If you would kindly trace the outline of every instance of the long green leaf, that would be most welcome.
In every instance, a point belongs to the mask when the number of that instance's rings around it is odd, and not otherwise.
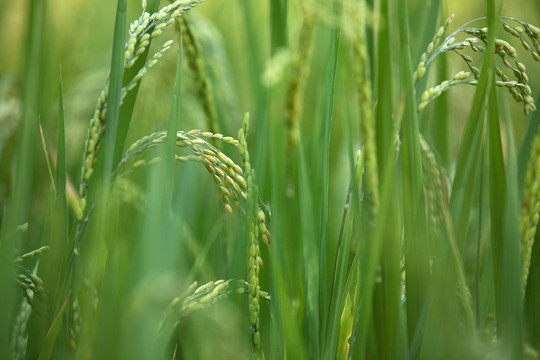
[[[100,257],[99,247],[100,243],[104,244],[109,251],[114,248],[115,238],[107,235],[113,233],[114,223],[108,213],[111,190],[111,175],[113,168],[113,163],[120,106],[124,65],[124,58],[126,23],[127,0],[118,0],[115,21],[110,72],[110,79],[107,103],[107,122],[104,140],[104,148],[102,153],[103,165],[100,178],[102,190],[97,209],[97,221],[92,233],[93,237],[92,251],[88,251],[85,256]],[[96,356],[115,357],[115,349],[108,346],[110,340],[118,329],[118,321],[114,321],[114,326],[105,327],[103,325],[118,312],[117,304],[109,299],[117,297],[111,284],[117,276],[113,263],[104,258],[96,269],[100,268],[108,275],[100,286],[103,294],[97,316],[93,319],[93,325],[103,329],[95,334],[96,338],[95,343],[91,344]],[[78,284],[76,276],[73,276],[73,288],[75,289]],[[72,265],[75,269],[76,262]]]
[[[522,321],[523,307],[520,283],[522,277],[521,250],[519,242],[514,241],[520,237],[518,214],[520,213],[518,182],[518,167],[514,160],[509,163],[505,172],[504,160],[501,135],[496,100],[495,85],[492,84],[490,93],[488,117],[488,129],[490,144],[490,193],[491,211],[493,260],[497,324],[497,335],[502,341],[505,350],[508,350],[512,358],[521,358],[523,350],[522,335]],[[507,149],[509,159],[515,159],[515,145],[513,134],[512,124],[505,120]]]
[[[114,34],[109,87],[107,103],[107,130],[105,134],[104,160],[104,164],[102,176],[105,187],[107,189],[112,171],[114,155],[114,150],[117,145],[117,132],[119,121],[120,103],[124,70],[124,51],[125,43],[127,0],[118,0]]]
[[[321,350],[325,350],[325,346],[328,338],[327,328],[329,300],[327,294],[328,287],[327,276],[328,222],[328,203],[330,156],[330,138],[332,127],[334,106],[336,87],[336,77],[339,47],[340,42],[342,3],[336,0],[333,4],[333,16],[336,20],[338,25],[331,30],[330,43],[330,54],[327,71],[326,94],[324,101],[324,117],[322,121],[323,130],[322,159],[321,209],[319,226],[320,230],[319,267],[319,296],[320,310],[323,311],[321,318],[323,322],[321,335],[325,337],[320,341]]]
[[[311,352],[312,358],[320,358],[320,349],[317,345],[320,335],[319,302],[318,304],[319,285],[317,275],[318,267],[317,246],[313,239],[316,238],[316,232],[311,224],[316,223],[316,218],[313,212],[313,200],[310,191],[310,182],[302,143],[300,135],[298,150],[298,183],[301,221],[301,226],[305,280],[305,291],[304,299],[307,316],[308,332],[307,337]]]
[[[19,248],[29,238],[27,234],[16,230],[18,226],[28,222],[30,218],[30,207],[32,202],[36,159],[35,154],[37,135],[37,119],[42,106],[41,95],[44,73],[41,69],[44,58],[43,50],[45,45],[43,39],[46,33],[47,0],[37,0],[30,3],[26,19],[26,38],[22,47],[24,63],[22,89],[22,109],[17,136],[13,163],[14,180],[7,207],[2,222],[0,237],[0,284],[3,284],[0,300],[0,318],[0,357],[8,358],[8,342],[11,338],[12,326],[15,314],[12,310],[15,303],[16,290],[13,280],[13,258],[16,254],[15,249]]]
[[[420,154],[418,125],[416,113],[415,91],[412,79],[412,69],[409,44],[409,32],[408,6],[406,0],[400,0],[399,5],[399,20],[401,51],[401,67],[402,93],[405,97],[405,109],[402,124],[402,167],[404,222],[405,263],[407,275],[407,323],[410,335],[415,332],[418,319],[422,308],[425,304],[426,290],[429,278],[429,261],[425,212],[424,204],[422,167]]]
[[[54,347],[55,342],[58,335],[64,322],[63,317],[66,307],[69,303],[71,295],[69,292],[68,295],[64,301],[58,313],[54,319],[48,331],[43,344],[42,349],[39,356],[39,360],[47,360],[51,357]]]
[[[270,2],[271,32],[272,30],[271,43],[271,47],[273,53],[279,48],[287,45],[287,0],[276,0]]]
[[[59,74],[59,92],[58,115],[57,149],[56,168],[56,180],[57,200],[63,203],[67,212],[66,191],[66,158],[65,129],[64,108],[63,85],[62,83],[61,68]]]

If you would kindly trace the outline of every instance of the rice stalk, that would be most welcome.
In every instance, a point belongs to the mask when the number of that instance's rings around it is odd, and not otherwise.
[[[197,88],[199,100],[201,101],[206,118],[206,128],[212,132],[219,132],[216,109],[213,95],[212,94],[212,86],[203,59],[201,45],[198,39],[197,35],[194,31],[192,21],[186,16],[182,16],[177,24],[177,28],[182,32],[183,46],[188,65],[193,73]]]
[[[313,49],[313,33],[315,25],[315,18],[308,7],[302,5],[301,10],[301,22],[296,49],[292,57],[291,64],[291,72],[293,75],[289,84],[286,107],[287,138],[288,148],[290,152],[296,149],[299,137],[300,126],[303,110],[303,104],[307,79],[310,71],[310,62]]]
[[[370,64],[367,52],[367,48],[365,30],[365,22],[366,14],[365,3],[362,4],[359,15],[362,20],[356,32],[357,36],[354,40],[353,46],[354,62],[356,74],[356,79],[358,95],[358,99],[361,115],[361,138],[364,149],[363,155],[365,159],[366,183],[366,190],[368,198],[371,203],[371,216],[374,217],[379,207],[379,179],[375,133],[375,128],[373,114],[373,101]]]
[[[257,207],[258,192],[258,188],[255,182],[255,173],[251,166],[246,137],[247,137],[249,126],[249,115],[247,112],[244,116],[243,125],[238,134],[239,143],[239,150],[247,177],[247,219],[249,235],[248,283],[249,285],[249,303],[251,330],[253,346],[256,353],[260,346],[260,328],[259,319],[260,307],[259,300],[260,294],[259,275],[260,269],[263,264],[258,240],[259,228],[265,242],[269,241],[269,233],[265,225],[265,218],[264,213]]]
[[[522,276],[522,289],[523,295],[526,288],[535,236],[537,231],[538,223],[540,215],[540,135],[537,134],[532,145],[529,162],[527,169],[525,180],[521,221],[522,241],[522,261],[523,265]]]

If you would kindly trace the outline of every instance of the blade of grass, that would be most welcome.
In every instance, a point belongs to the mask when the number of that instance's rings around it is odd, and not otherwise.
[[[107,123],[104,138],[104,148],[102,153],[103,165],[101,172],[100,177],[102,192],[97,208],[96,216],[99,226],[96,231],[92,246],[97,252],[85,254],[96,257],[100,256],[98,244],[102,244],[110,253],[109,257],[103,259],[100,265],[101,269],[94,268],[93,271],[97,274],[104,270],[107,275],[104,282],[98,285],[97,280],[94,286],[98,287],[103,295],[101,299],[95,318],[97,329],[95,342],[91,345],[96,355],[112,357],[116,356],[115,348],[106,346],[118,329],[117,321],[114,322],[114,326],[106,326],[110,319],[114,319],[119,309],[110,298],[118,297],[118,291],[111,283],[118,277],[118,271],[113,267],[114,258],[112,249],[116,241],[113,229],[116,221],[110,219],[109,208],[109,203],[111,191],[111,179],[116,141],[123,76],[126,23],[127,0],[118,0],[115,19],[110,74],[110,82],[107,103]],[[72,276],[73,290],[80,285],[77,276]],[[75,254],[79,254],[79,244],[75,244]],[[76,261],[72,265],[75,274]]]
[[[298,185],[301,220],[303,254],[305,278],[305,288],[304,303],[308,327],[307,342],[310,346],[310,354],[312,358],[320,358],[319,346],[317,345],[320,338],[320,325],[318,296],[319,292],[319,285],[317,276],[318,266],[317,247],[315,242],[312,240],[316,238],[316,232],[312,225],[316,222],[316,217],[313,212],[313,200],[310,191],[311,186],[310,184],[302,141],[300,134],[298,144]]]
[[[52,342],[46,346],[52,346],[56,339],[46,333],[57,316],[61,313],[63,302],[67,298],[61,288],[62,275],[58,268],[69,251],[69,220],[66,193],[66,157],[65,134],[64,103],[64,98],[61,68],[59,68],[57,149],[55,178],[56,190],[54,195],[52,184],[49,196],[47,210],[45,217],[41,245],[51,246],[49,252],[40,259],[40,276],[49,289],[49,296],[50,300],[47,304],[46,316],[36,317],[33,328],[36,340],[46,338],[45,342]],[[39,349],[31,348],[32,356],[36,356]]]
[[[382,183],[385,176],[384,170],[387,168],[386,161],[393,158],[393,153],[395,149],[394,143],[395,141],[394,133],[393,106],[394,102],[393,87],[393,73],[392,54],[391,50],[393,45],[391,39],[393,32],[392,24],[394,23],[390,16],[388,8],[389,4],[388,0],[382,0],[380,3],[377,45],[377,59],[374,63],[376,78],[374,82],[376,94],[376,119],[375,119],[377,147],[379,178],[379,183]]]
[[[449,126],[448,122],[449,106],[449,100],[447,95],[443,94],[434,105],[432,123],[428,125],[431,142],[434,148],[437,152],[439,156],[440,162],[443,167],[448,165],[449,161]],[[448,67],[448,61],[446,55],[439,60],[440,61],[438,69],[438,83],[441,83],[447,79]]]
[[[377,57],[374,63],[376,78],[374,82],[376,111],[375,116],[377,157],[379,173],[380,199],[380,205],[379,210],[372,221],[362,221],[363,232],[358,245],[358,252],[354,262],[357,266],[359,275],[358,286],[359,298],[355,317],[349,358],[365,358],[372,349],[370,336],[374,336],[374,331],[370,331],[373,318],[374,303],[383,303],[383,298],[374,293],[377,269],[381,261],[381,253],[386,241],[387,235],[392,233],[392,227],[399,225],[395,222],[389,223],[389,219],[381,214],[388,214],[393,212],[396,206],[395,197],[395,140],[393,112],[393,57],[391,36],[396,33],[391,25],[395,23],[389,10],[389,1],[385,0],[380,2],[376,38]],[[383,323],[383,319],[377,317],[376,323]],[[363,209],[364,212],[369,213],[369,209]]]
[[[39,356],[39,360],[46,360],[50,358],[52,354],[56,340],[59,333],[63,324],[63,314],[69,302],[71,293],[69,293],[62,305],[58,313],[54,319],[48,331],[41,351]]]
[[[510,350],[511,357],[518,359],[523,357],[523,300],[521,290],[520,281],[522,278],[521,248],[519,243],[514,240],[520,238],[519,216],[521,209],[518,182],[518,168],[515,161],[510,161],[508,165],[507,178],[507,185],[506,200],[504,218],[504,240],[502,244],[503,250],[501,288],[504,297],[501,306],[501,313],[496,316],[502,316],[501,325],[505,327],[501,332],[501,337],[507,339]],[[512,125],[510,121],[510,117],[506,117],[506,142],[508,145],[508,159],[516,159],[515,148],[515,143]]]
[[[319,226],[320,230],[319,269],[319,298],[320,310],[324,312],[321,320],[323,321],[321,335],[325,337],[320,340],[321,352],[325,351],[328,339],[327,324],[329,315],[327,310],[329,305],[328,293],[327,289],[328,285],[327,280],[327,261],[328,239],[327,227],[328,223],[328,190],[330,159],[330,136],[332,127],[335,95],[336,87],[335,88],[339,45],[340,41],[342,4],[338,1],[334,1],[333,6],[333,16],[338,25],[331,30],[330,41],[330,55],[327,72],[326,93],[324,101],[325,106],[323,122],[323,146],[322,153],[323,157],[322,172],[321,205],[320,222]]]
[[[38,116],[38,123],[41,142],[47,168],[50,180],[51,180],[51,184],[55,197],[56,195],[56,188],[52,167],[50,161],[49,154],[47,148],[46,141],[43,133],[43,129],[40,118]]]
[[[271,166],[272,196],[271,200],[272,216],[272,240],[270,244],[270,252],[273,258],[270,262],[272,305],[271,313],[277,318],[272,339],[273,358],[284,358],[307,359],[306,347],[302,339],[302,325],[296,316],[304,316],[299,314],[296,307],[291,307],[290,299],[297,295],[299,285],[297,281],[302,278],[300,273],[296,276],[291,276],[286,271],[296,264],[289,264],[287,260],[300,261],[297,254],[287,254],[288,246],[287,241],[297,241],[295,237],[290,235],[292,229],[288,227],[289,210],[286,199],[282,194],[286,194],[286,172],[284,168],[286,162],[285,157],[284,126],[284,122],[272,122],[270,140],[272,145]],[[313,218],[309,217],[310,209],[304,216],[302,227],[311,225],[312,229],[302,233],[302,238],[313,243],[317,237],[309,237],[313,230]],[[317,283],[311,284],[307,283],[307,297],[318,297]],[[312,253],[306,259],[309,263],[310,270],[318,264],[313,263]],[[307,304],[303,306],[316,310],[318,304]],[[313,321],[319,314],[312,314],[309,321]],[[309,193],[304,194],[303,201],[308,201]],[[307,282],[316,272],[311,275],[307,274]],[[317,327],[312,332],[317,333]],[[309,294],[311,288],[314,293]]]
[[[271,50],[273,54],[277,49],[287,46],[287,0],[275,0],[270,2],[270,7],[271,29]]]
[[[47,0],[38,0],[30,3],[27,15],[27,30],[25,44],[22,48],[24,52],[24,77],[22,87],[22,112],[18,131],[15,151],[13,188],[9,198],[8,206],[3,216],[0,237],[0,280],[2,295],[0,299],[0,317],[0,357],[8,358],[9,341],[11,337],[14,314],[14,308],[16,296],[12,265],[16,247],[20,247],[28,236],[14,229],[18,226],[29,221],[29,212],[33,191],[35,155],[37,132],[36,120],[40,111],[41,101],[40,93],[42,88],[42,81],[44,74],[40,70],[43,60],[43,37],[46,33],[46,14]]]
[[[127,0],[118,0],[114,34],[111,65],[110,78],[109,95],[107,101],[107,129],[105,133],[104,164],[102,175],[102,179],[105,191],[107,194],[114,161],[114,150],[118,146],[117,133],[119,122],[121,92],[124,72],[124,46],[125,43]],[[104,197],[104,204],[108,200],[106,194]]]
[[[409,334],[414,334],[422,308],[425,304],[426,290],[429,280],[429,259],[427,241],[427,233],[424,203],[422,165],[421,160],[414,85],[412,79],[412,68],[410,54],[408,7],[406,0],[399,0],[399,21],[401,52],[401,69],[402,93],[405,97],[405,109],[402,124],[402,143],[401,147],[403,191],[405,264],[407,276],[406,284],[407,288],[407,322]]]
[[[247,49],[250,61],[248,62],[249,68],[251,87],[251,91],[254,95],[254,106],[252,118],[256,121],[255,125],[257,129],[254,133],[253,152],[254,164],[257,164],[257,181],[261,195],[270,193],[271,181],[265,180],[270,178],[268,174],[270,166],[268,151],[270,141],[268,136],[271,132],[269,125],[268,109],[270,101],[270,93],[263,85],[260,80],[260,75],[264,69],[264,54],[260,44],[263,43],[261,34],[261,28],[260,24],[256,22],[252,14],[254,10],[250,1],[241,1],[245,22],[247,40],[248,44]],[[284,40],[274,39],[279,33],[272,31],[270,35],[271,37],[271,43],[275,43],[276,48],[271,48],[271,54],[273,56]],[[270,19],[271,24],[286,24],[286,19],[282,18],[278,20],[274,18],[275,14],[271,12]],[[272,1],[270,6],[279,6]]]
[[[487,125],[489,144],[488,152],[489,160],[489,194],[491,225],[491,240],[493,251],[495,291],[496,295],[496,299],[497,315],[502,315],[502,302],[501,300],[503,296],[502,289],[503,284],[501,284],[503,259],[504,225],[505,204],[507,196],[506,172],[505,168],[499,122],[499,118],[494,84],[492,84],[490,90],[490,105],[488,108],[488,118]],[[497,316],[497,322],[500,324],[502,317]]]
[[[488,128],[490,148],[490,185],[491,219],[492,232],[491,237],[493,252],[495,293],[496,305],[497,335],[505,347],[504,352],[509,351],[511,358],[522,358],[523,345],[522,340],[522,303],[520,282],[522,269],[520,244],[514,240],[520,238],[518,215],[520,213],[519,196],[517,181],[517,167],[514,161],[510,161],[506,172],[504,161],[495,87],[492,83],[488,107]],[[506,140],[509,159],[515,159],[515,145],[512,125],[508,119],[506,124]]]
[[[66,155],[65,130],[64,107],[63,86],[62,81],[61,66],[59,69],[59,92],[58,115],[57,151],[56,166],[56,181],[57,201],[61,202],[65,207],[65,215],[67,220],[67,210],[66,187]],[[67,223],[66,221],[66,236],[67,234]]]
[[[138,240],[135,246],[134,255],[130,265],[130,277],[131,291],[135,292],[139,289],[141,281],[150,276],[158,277],[175,268],[174,262],[179,252],[179,246],[176,235],[176,227],[172,220],[171,211],[175,178],[175,167],[176,141],[180,114],[183,68],[182,33],[178,42],[180,46],[177,61],[175,84],[168,124],[166,141],[163,147],[157,149],[157,153],[161,160],[148,175],[147,189],[148,199],[144,212],[140,216],[144,219]],[[157,338],[154,337],[156,325],[165,310],[166,303],[157,306],[150,306],[136,317],[124,320],[125,327],[130,329],[122,338],[125,353],[146,358],[150,358],[167,344],[162,343],[168,340],[166,336]],[[134,340],[138,345],[132,346]]]
[[[358,309],[355,318],[349,358],[364,358],[370,346],[368,339],[373,334],[368,331],[371,324],[373,312],[374,290],[376,279],[377,268],[379,264],[384,241],[384,237],[387,233],[389,224],[388,218],[380,215],[392,213],[395,209],[394,196],[394,185],[393,180],[395,168],[395,159],[390,159],[385,165],[386,169],[384,171],[385,175],[381,190],[381,201],[380,212],[376,219],[376,226],[371,236],[360,243],[359,258],[355,263],[358,264],[360,277],[358,285],[359,293]]]
[[[480,152],[485,110],[487,99],[489,86],[493,80],[493,67],[494,61],[492,51],[486,51],[484,57],[480,76],[465,130],[459,149],[456,164],[456,168],[450,201],[450,208],[455,231],[454,232],[461,253],[463,253],[472,206],[474,186],[473,185],[479,173]],[[491,49],[494,45],[495,32],[488,32],[488,38],[489,40],[487,49]]]
[[[343,211],[333,269],[329,300],[328,331],[329,335],[326,356],[328,358],[336,357],[339,351],[338,346],[338,338],[340,334],[341,316],[345,309],[347,295],[345,292],[345,286],[349,264],[350,245],[352,240],[352,230],[354,214],[353,201],[358,197],[358,183],[356,183],[356,177],[358,168],[362,169],[364,160],[360,154],[355,164],[352,152],[352,133],[350,124],[348,119],[343,119],[345,133],[350,134],[346,140],[349,156],[349,164],[350,177],[349,186],[346,197]],[[348,304],[348,309],[352,309],[352,305]],[[343,118],[350,117],[344,115]]]

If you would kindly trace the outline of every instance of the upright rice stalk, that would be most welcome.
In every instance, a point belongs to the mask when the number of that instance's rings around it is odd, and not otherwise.
[[[286,107],[287,139],[288,147],[290,152],[296,149],[299,137],[300,126],[303,110],[303,104],[307,79],[310,71],[310,62],[313,49],[313,33],[315,25],[315,19],[308,6],[301,6],[301,22],[296,50],[293,55],[291,67],[291,72],[293,76],[289,85]]]
[[[532,250],[540,216],[540,136],[538,133],[533,142],[526,174],[525,179],[525,185],[523,199],[521,222],[522,240],[522,260],[523,264],[522,277],[522,293],[524,293],[527,283],[531,261]]]
[[[260,329],[259,318],[260,308],[259,299],[260,295],[259,274],[262,263],[258,237],[260,227],[263,238],[266,242],[270,239],[268,237],[269,233],[264,224],[265,218],[264,213],[257,207],[258,189],[254,177],[254,171],[251,167],[246,138],[249,127],[249,114],[245,114],[242,128],[238,132],[239,146],[239,150],[243,163],[247,178],[247,219],[249,235],[249,249],[248,272],[249,296],[249,303],[251,330],[253,346],[256,352],[260,346]]]
[[[377,159],[377,154],[373,113],[373,101],[370,65],[367,50],[365,30],[366,12],[365,3],[362,1],[359,15],[361,20],[356,33],[356,37],[353,43],[353,53],[355,61],[354,63],[356,74],[358,98],[361,116],[361,138],[364,149],[366,176],[366,189],[368,194],[368,198],[371,203],[370,211],[373,218],[377,212],[379,205],[379,179]]]
[[[182,16],[177,24],[177,28],[182,32],[182,36],[186,58],[189,67],[193,73],[197,88],[198,97],[202,104],[206,120],[206,128],[210,131],[216,133],[220,131],[217,120],[217,114],[213,95],[212,94],[212,86],[203,59],[201,45],[194,30],[191,19],[187,16]]]

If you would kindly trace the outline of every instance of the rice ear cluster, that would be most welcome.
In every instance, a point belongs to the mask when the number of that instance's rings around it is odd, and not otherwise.
[[[41,299],[46,298],[47,294],[43,281],[40,277],[36,275],[37,271],[37,264],[33,272],[19,265],[18,266],[21,270],[21,272],[15,276],[15,282],[22,291],[23,296],[28,304],[33,307],[35,307],[33,298],[36,296]],[[39,255],[49,250],[49,246],[44,246],[23,255],[15,259],[15,264]]]
[[[420,103],[417,110],[419,112],[423,110],[431,101],[439,97],[443,92],[447,91],[450,87],[463,84],[477,85],[477,80],[470,78],[471,72],[459,71],[452,79],[443,81],[442,83],[425,91],[422,95]]]
[[[28,334],[27,327],[32,311],[32,307],[25,298],[21,303],[19,311],[15,320],[10,346],[9,353],[10,359],[17,360],[21,360],[26,359],[26,355],[28,342]],[[33,297],[33,294],[29,295]]]
[[[504,17],[500,19],[502,24],[503,24],[503,28],[506,32],[520,40],[523,47],[526,51],[531,52],[531,56],[536,62],[540,62],[540,29],[533,25],[512,17]],[[510,20],[518,24],[516,25],[511,24]]]
[[[231,290],[230,284],[232,280],[219,280],[215,281],[212,281],[194,290],[193,293],[186,297],[182,302],[178,316],[179,317],[185,316],[191,312],[208,307],[225,298],[230,294]]]
[[[420,62],[413,76],[416,82],[425,74],[427,67],[440,53],[453,52],[461,57],[463,61],[468,68],[467,72],[461,71],[453,78],[425,91],[417,111],[423,110],[429,102],[453,85],[464,84],[477,85],[477,80],[481,72],[474,64],[473,58],[463,53],[462,50],[469,49],[477,53],[485,53],[488,40],[488,27],[481,28],[469,26],[460,28],[443,40],[441,40],[453,16],[453,14],[439,30],[435,37],[421,57]],[[519,61],[517,50],[509,43],[503,39],[495,38],[495,54],[502,60],[503,67],[495,66],[494,69],[497,76],[500,80],[496,81],[497,86],[506,88],[510,93],[516,102],[523,104],[524,113],[527,115],[536,109],[529,84],[529,78],[527,74],[525,65]],[[499,21],[506,32],[519,39],[526,50],[530,51],[535,60],[540,61],[539,50],[539,40],[536,29],[530,25],[522,22],[518,19],[501,17]],[[471,36],[462,41],[457,41],[455,36],[461,33]],[[505,21],[511,20],[523,25],[515,27]],[[458,79],[459,75],[466,73],[466,77]],[[528,36],[528,40],[523,36],[524,32]],[[472,73],[473,79],[467,79]],[[510,72],[510,77],[505,72]]]
[[[174,328],[178,325],[182,318],[195,311],[207,308],[216,303],[227,298],[233,290],[231,284],[234,280],[219,280],[215,281],[211,281],[197,288],[197,282],[192,283],[186,290],[183,295],[174,298],[168,305],[165,311],[163,319],[160,323],[158,328],[158,332],[165,328],[170,323]]]
[[[254,170],[251,168],[246,138],[249,127],[249,115],[247,112],[244,117],[243,125],[238,134],[239,143],[239,150],[243,163],[247,178],[247,214],[249,237],[248,279],[248,289],[250,317],[252,340],[255,351],[260,347],[260,326],[259,321],[260,305],[259,301],[260,295],[259,272],[263,264],[259,244],[259,229],[265,242],[270,240],[270,234],[265,225],[265,219],[264,212],[258,206],[258,189],[254,179],[255,175]]]
[[[531,111],[535,110],[534,100],[531,96],[531,90],[528,84],[529,81],[525,65],[518,60],[517,50],[505,40],[495,38],[495,53],[502,61],[504,68],[508,69],[517,80],[511,82],[508,77],[500,67],[495,67],[496,75],[502,80],[497,82],[497,86],[502,87],[506,87],[513,97],[519,103],[523,103],[525,116]],[[487,28],[477,29],[479,28],[471,28],[463,31],[466,33],[474,36],[486,45],[488,41],[487,32]],[[484,47],[472,47],[473,50],[485,51]],[[505,28],[504,24],[503,22],[503,28]]]
[[[239,141],[231,137],[219,133],[205,132],[201,132],[198,128],[187,132],[177,131],[176,144],[178,148],[191,152],[187,155],[176,155],[176,160],[180,162],[198,162],[204,165],[205,169],[211,174],[219,191],[227,212],[232,213],[231,203],[235,203],[238,209],[242,208],[241,201],[245,200],[247,196],[246,191],[248,187],[247,183],[243,176],[243,170],[233,160],[220,150],[209,143],[206,139],[214,139],[230,145],[239,146]],[[119,172],[122,167],[133,160],[137,156],[142,154],[152,147],[165,143],[166,139],[166,131],[161,131],[149,135],[142,138],[131,145],[126,152],[114,172],[115,174]],[[133,163],[127,172],[147,166],[152,165],[152,162],[147,162],[144,160],[138,160]]]
[[[23,268],[23,274],[19,274],[16,278],[16,282],[23,291],[23,295],[24,299],[21,301],[19,311],[15,319],[9,347],[9,353],[10,359],[19,359],[21,360],[26,358],[26,354],[28,342],[28,332],[27,327],[33,308],[35,310],[34,297],[42,298],[46,297],[46,291],[43,285],[43,281],[36,275],[38,266],[36,263],[32,272]],[[36,255],[44,251],[43,247],[29,254]],[[26,259],[32,256],[28,256]]]
[[[440,44],[442,39],[454,17],[454,13],[451,16],[447,18],[445,22],[438,30],[436,34],[432,40],[429,44],[426,50],[421,56],[420,61],[417,68],[413,74],[413,80],[415,84],[425,75],[427,66],[429,63],[429,58],[437,55],[436,50]]]
[[[40,298],[46,298],[46,292],[43,281],[38,276],[27,271],[24,273],[18,274],[16,277],[16,281],[17,285],[21,288],[23,295],[30,306],[35,307],[34,300],[33,302],[34,294]]]

